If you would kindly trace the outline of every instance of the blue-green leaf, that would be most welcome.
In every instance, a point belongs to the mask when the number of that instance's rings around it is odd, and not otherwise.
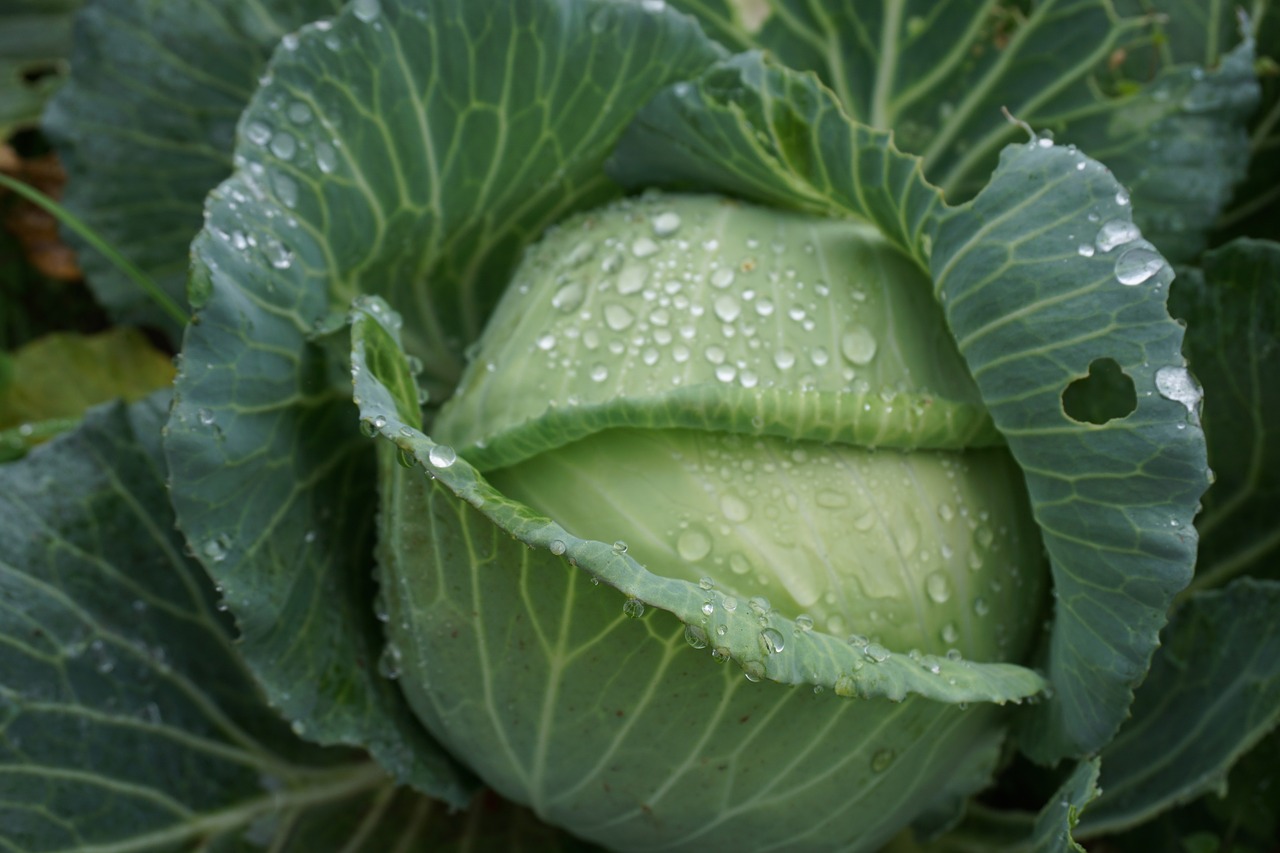
[[[952,329],[994,419],[1022,467],[1053,570],[1056,606],[1047,667],[1056,694],[1026,721],[1023,746],[1032,756],[1045,761],[1092,752],[1108,741],[1126,714],[1133,686],[1143,678],[1173,596],[1189,582],[1197,541],[1191,518],[1208,481],[1203,434],[1199,426],[1200,393],[1181,353],[1183,329],[1164,308],[1172,271],[1131,222],[1127,198],[1106,169],[1075,152],[1036,140],[1007,149],[989,187],[943,222],[933,256],[935,283]],[[1097,384],[1090,377],[1106,368],[1129,390],[1128,399],[1105,400],[1103,423],[1073,419],[1069,387],[1091,393]]]
[[[6,849],[34,851],[178,849],[201,842],[239,851],[275,838],[281,849],[306,849],[285,844],[295,832],[328,832],[329,843],[370,833],[392,840],[403,831],[378,814],[396,795],[384,770],[352,752],[323,750],[301,742],[268,707],[234,647],[230,622],[199,565],[184,555],[165,490],[159,435],[168,401],[156,396],[128,407],[114,404],[91,411],[80,428],[0,470],[0,647],[0,818]]]
[[[625,124],[652,92],[711,63],[720,53],[684,16],[613,2],[482,4],[460,0],[385,0],[353,4],[333,21],[311,25],[281,47],[242,119],[236,173],[210,196],[206,229],[195,240],[191,297],[199,319],[188,329],[167,446],[179,521],[202,562],[223,588],[243,634],[242,650],[276,706],[311,739],[366,745],[397,777],[457,802],[461,780],[414,719],[395,684],[377,674],[383,629],[373,610],[373,530],[377,496],[373,448],[361,437],[351,399],[345,339],[337,350],[323,331],[339,324],[353,295],[363,291],[395,294],[407,308],[403,334],[434,390],[448,391],[465,345],[482,323],[525,243],[567,213],[616,193],[600,165]]]
[[[1224,788],[1230,766],[1280,722],[1280,586],[1278,582],[1244,579],[1226,588],[1191,597],[1171,622],[1148,677],[1137,694],[1132,717],[1102,752],[1102,796],[1088,811],[1081,832],[1090,837],[1131,827],[1203,793]]]
[[[285,34],[306,23],[337,12],[341,0],[270,0],[249,4],[231,0],[181,0],[159,3],[148,0],[97,0],[86,5],[77,18],[69,78],[48,106],[43,122],[68,172],[65,206],[151,277],[177,304],[185,304],[190,242],[201,226],[201,204],[208,191],[229,174],[238,118],[254,90],[271,51]],[[118,321],[161,328],[176,342],[182,327],[149,299],[125,273],[73,237],[94,295]]]

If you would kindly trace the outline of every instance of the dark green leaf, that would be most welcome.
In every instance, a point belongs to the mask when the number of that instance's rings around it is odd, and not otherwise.
[[[949,2],[826,2],[822,0],[772,0],[769,19],[754,37],[726,16],[720,3],[692,0],[684,4],[714,36],[736,47],[763,46],[790,68],[815,71],[856,121],[893,133],[896,146],[922,156],[925,174],[955,202],[972,197],[986,182],[1000,148],[1020,132],[1005,119],[1001,109],[1106,163],[1135,197],[1135,218],[1148,236],[1173,261],[1192,257],[1205,245],[1205,234],[1225,205],[1249,158],[1245,126],[1256,99],[1251,44],[1236,50],[1216,67],[1227,46],[1238,42],[1230,4],[1214,2],[1208,8],[1163,10],[1143,1],[1122,3],[1119,13],[1103,0],[1050,0],[1033,4],[1025,13],[1014,5],[968,0]],[[1150,59],[1135,73],[1123,59],[1130,54]],[[1151,43],[1165,45],[1175,30],[1178,49],[1152,52]]]
[[[184,556],[165,491],[158,439],[167,401],[154,397],[132,406],[114,405],[90,412],[80,429],[0,470],[0,634],[0,822],[8,849],[29,851],[174,848],[216,838],[222,849],[243,850],[295,825],[321,821],[342,838],[337,825],[361,821],[369,803],[391,794],[385,771],[346,752],[321,750],[300,742],[270,710],[235,652],[228,621],[199,565]]]
[[[333,23],[308,27],[278,53],[243,119],[237,173],[210,196],[208,225],[196,241],[191,295],[200,320],[189,328],[167,449],[179,519],[206,567],[224,588],[244,635],[242,649],[276,705],[316,741],[366,744],[400,779],[457,801],[460,779],[410,713],[396,685],[376,673],[383,629],[373,610],[373,531],[376,479],[371,446],[359,434],[346,361],[315,335],[361,291],[395,294],[408,309],[403,334],[445,393],[457,372],[463,345],[482,324],[524,245],[553,221],[617,192],[600,171],[602,160],[635,110],[659,88],[703,68],[719,54],[682,15],[611,2],[483,4],[459,0],[364,2],[351,5]]]
[[[933,256],[935,283],[955,336],[994,419],[1022,467],[1053,570],[1056,607],[1047,668],[1056,694],[1025,720],[1023,749],[1042,762],[1092,752],[1108,741],[1127,713],[1133,686],[1143,678],[1173,596],[1189,582],[1197,542],[1191,519],[1208,480],[1203,438],[1198,421],[1200,394],[1180,352],[1183,330],[1165,311],[1170,269],[1133,226],[1116,182],[1103,167],[1068,149],[1034,141],[1007,149],[991,183],[974,201],[943,222]],[[1133,412],[1100,425],[1072,420],[1063,410],[1063,394],[1097,362],[1109,359],[1135,384],[1137,405]]]
[[[1280,5],[1272,0],[1252,3],[1254,39],[1258,50],[1257,69],[1262,90],[1260,102],[1249,128],[1249,172],[1238,188],[1230,208],[1218,223],[1225,236],[1248,235],[1280,241],[1280,110]]]
[[[982,805],[972,805],[963,822],[953,831],[925,849],[932,853],[1055,853],[1066,853],[1084,850],[1072,838],[1072,831],[1080,820],[1081,814],[1088,815],[1091,803],[1099,796],[1098,780],[1099,764],[1097,758],[1078,764],[1038,814],[993,809]]]
[[[1280,722],[1280,587],[1280,583],[1244,579],[1224,589],[1191,597],[1167,627],[1162,646],[1134,702],[1132,717],[1102,752],[1102,795],[1087,813],[1080,833],[1091,837],[1134,826],[1161,812],[1224,785],[1231,765]]]
[[[1280,243],[1243,239],[1205,255],[1203,270],[1190,269],[1181,274],[1172,291],[1171,310],[1188,323],[1188,353],[1193,371],[1207,389],[1204,417],[1210,464],[1217,479],[1204,498],[1204,510],[1196,525],[1201,537],[1200,558],[1192,589],[1211,589],[1246,571],[1280,578],[1274,551],[1280,544],[1280,531],[1275,524],[1277,503],[1280,499],[1280,397],[1274,379],[1280,369]]]
[[[271,51],[285,33],[339,9],[340,0],[269,0],[251,5],[233,0],[180,0],[158,3],[147,0],[101,0],[85,7],[77,20],[70,79],[49,105],[43,122],[68,171],[66,206],[152,278],[179,304],[185,304],[190,242],[201,226],[201,204],[207,192],[231,172],[231,155],[239,116],[255,88]],[[117,320],[161,328],[176,342],[182,329],[117,268],[76,241],[82,250],[80,260],[97,297]]]

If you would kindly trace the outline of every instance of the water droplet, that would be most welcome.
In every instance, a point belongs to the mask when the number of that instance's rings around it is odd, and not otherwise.
[[[950,578],[943,572],[932,572],[926,579],[926,591],[930,599],[937,604],[943,604],[950,599],[952,592]]]
[[[892,763],[895,757],[894,749],[883,748],[876,751],[873,755],[871,761],[871,767],[872,771],[877,773],[884,772]]]
[[[1140,236],[1140,230],[1131,222],[1120,220],[1110,220],[1102,225],[1095,239],[1095,244],[1098,251],[1107,253],[1124,244],[1131,242]]]
[[[207,426],[215,425],[216,419],[214,414],[210,409],[204,408],[200,408],[197,413],[197,418],[200,424]]]
[[[1115,263],[1115,275],[1121,284],[1132,286],[1145,282],[1164,268],[1165,262],[1162,256],[1153,249],[1142,246],[1135,246],[1127,249],[1120,254]]]
[[[811,350],[810,355],[811,360],[815,366],[820,367],[824,366],[829,362],[830,356],[826,349],[822,347],[816,347]]]
[[[377,667],[379,674],[386,678],[394,680],[400,676],[402,655],[398,647],[393,643],[387,643],[379,657]]]
[[[715,299],[714,304],[714,311],[716,315],[722,322],[731,323],[739,317],[741,312],[740,306],[737,300],[732,296],[728,294],[722,294]]]
[[[595,250],[595,244],[588,240],[583,240],[576,244],[564,257],[564,265],[568,267],[574,267],[579,266],[591,257]]]
[[[711,274],[710,279],[711,284],[718,288],[725,288],[732,284],[735,278],[735,274],[732,269],[725,267],[716,270]]]
[[[743,663],[744,675],[748,680],[754,683],[761,681],[765,674],[765,669],[763,663],[759,661],[747,661]]]
[[[367,23],[371,22],[377,18],[381,12],[379,0],[353,0],[351,7],[353,12],[358,19]]]
[[[552,298],[552,306],[565,313],[575,311],[581,304],[585,295],[584,289],[579,282],[571,282],[558,289]]]
[[[630,295],[641,290],[649,275],[649,269],[642,265],[632,264],[625,267],[619,275],[616,290],[621,295]]]
[[[292,102],[287,110],[287,115],[290,121],[296,124],[301,125],[308,123],[312,117],[312,113],[310,107],[306,104],[299,101]]]
[[[602,363],[598,363],[592,367],[589,375],[591,380],[598,383],[605,381],[609,375],[608,367]]]
[[[1127,206],[1130,201],[1129,195],[1123,188],[1117,191],[1115,198],[1116,205]]]
[[[787,370],[794,366],[796,359],[795,354],[786,349],[779,349],[774,354],[773,359],[776,366],[781,370]]]
[[[631,249],[632,254],[637,258],[644,258],[655,254],[659,248],[657,244],[651,239],[647,237],[641,237],[632,242]]]
[[[666,211],[655,216],[652,221],[652,225],[653,233],[660,238],[664,237],[668,237],[675,233],[680,227],[681,220],[678,214],[672,211]]]
[[[724,647],[714,647],[711,654],[713,660],[718,663],[723,663],[729,660],[731,656],[729,650]]]
[[[770,627],[763,630],[760,635],[761,644],[766,653],[771,654],[775,654],[783,651],[785,646],[785,639],[781,633],[775,629]]]
[[[271,180],[277,196],[286,207],[291,208],[296,207],[298,196],[298,185],[292,178],[281,172],[272,172]]]
[[[201,549],[204,556],[214,563],[218,563],[224,561],[228,555],[232,544],[230,537],[226,534],[218,534],[205,542]]]
[[[705,631],[701,626],[693,625],[686,625],[684,633],[685,639],[688,644],[695,649],[704,649],[708,644],[708,639]]]
[[[1157,390],[1164,398],[1180,403],[1185,406],[1188,412],[1193,412],[1203,396],[1202,390],[1190,373],[1185,367],[1171,366],[1167,366],[1159,368],[1155,375],[1155,382]]]
[[[281,131],[273,135],[270,145],[270,151],[282,160],[288,161],[292,159],[297,149],[297,143],[295,139],[291,134]]]
[[[959,633],[956,625],[952,622],[948,622],[941,628],[940,636],[944,643],[953,644],[959,639]]]
[[[613,552],[618,555],[624,554],[628,551],[628,546],[626,542],[622,540],[617,540],[613,543],[612,548]]]
[[[271,130],[268,126],[260,122],[254,121],[249,123],[245,127],[245,136],[251,142],[258,145],[264,145],[270,140],[272,135]]]
[[[328,174],[332,173],[336,167],[337,163],[337,156],[334,147],[328,143],[323,141],[316,141],[313,147],[315,159],[318,166],[323,173]]]
[[[555,347],[556,339],[554,335],[550,333],[545,333],[536,338],[536,346],[543,351],[549,351]]]
[[[841,352],[847,360],[856,365],[865,365],[871,362],[877,352],[877,342],[873,334],[865,327],[858,324],[847,329],[843,335],[840,342]]]
[[[643,615],[645,608],[644,603],[635,598],[628,598],[623,605],[623,614],[630,618],[637,618]]]
[[[703,559],[710,553],[712,546],[712,540],[703,529],[696,527],[690,527],[681,533],[677,539],[676,548],[681,559],[692,562]]]
[[[565,554],[567,550],[566,542],[558,539],[550,541],[549,549],[552,554],[556,556],[561,556]]]
[[[263,253],[274,268],[279,269],[287,269],[292,265],[293,255],[278,239],[271,237],[265,237],[261,245]]]
[[[976,615],[982,617],[988,614],[990,610],[990,606],[984,597],[976,597],[973,603],[973,608]]]
[[[747,521],[751,515],[751,507],[745,500],[733,493],[727,493],[720,498],[720,508],[726,519],[735,523],[741,523]]]
[[[1082,243],[1077,248],[1078,254],[1083,257],[1093,257],[1095,253],[1095,248],[1092,244]]]
[[[626,307],[618,303],[610,303],[604,307],[604,318],[607,326],[614,331],[623,331],[632,325],[635,315]]]
[[[801,633],[810,633],[814,627],[814,621],[812,617],[806,614],[801,614],[795,618],[794,623],[797,631]]]
[[[868,643],[864,649],[864,654],[867,659],[875,663],[881,663],[887,660],[890,656],[890,652],[884,647],[877,643]]]
[[[452,447],[442,444],[437,444],[431,448],[428,455],[428,459],[431,464],[438,468],[449,468],[455,463],[458,457],[456,452]]]

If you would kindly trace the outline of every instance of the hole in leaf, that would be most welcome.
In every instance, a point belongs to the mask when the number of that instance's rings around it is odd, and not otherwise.
[[[1128,417],[1136,408],[1136,393],[1133,379],[1124,373],[1116,361],[1109,358],[1095,359],[1090,365],[1088,376],[1074,381],[1064,390],[1061,399],[1065,413],[1075,421],[1102,425],[1114,419]]]

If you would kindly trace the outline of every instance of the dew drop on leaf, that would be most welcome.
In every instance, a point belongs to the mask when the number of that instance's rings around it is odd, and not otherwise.
[[[1115,276],[1121,284],[1132,286],[1144,283],[1164,268],[1165,262],[1162,256],[1153,249],[1140,246],[1136,246],[1127,249],[1117,258],[1115,266]]]
[[[871,761],[871,767],[872,771],[877,773],[884,772],[892,763],[895,757],[895,752],[891,749],[883,748],[876,751],[873,755]]]
[[[351,7],[353,12],[358,19],[367,23],[374,21],[379,15],[381,11],[379,0],[353,0]]]
[[[841,352],[848,361],[859,366],[866,365],[872,361],[877,351],[877,342],[875,337],[865,326],[855,325],[847,329],[841,338],[840,345]]]
[[[1098,251],[1105,253],[1109,252],[1121,245],[1131,242],[1139,237],[1140,233],[1138,228],[1131,222],[1116,219],[1108,221],[1102,225],[1095,239],[1095,245]]]
[[[1171,366],[1166,366],[1157,370],[1155,377],[1156,388],[1162,397],[1182,404],[1189,412],[1193,412],[1203,396],[1203,392],[1190,373],[1185,367]]]

